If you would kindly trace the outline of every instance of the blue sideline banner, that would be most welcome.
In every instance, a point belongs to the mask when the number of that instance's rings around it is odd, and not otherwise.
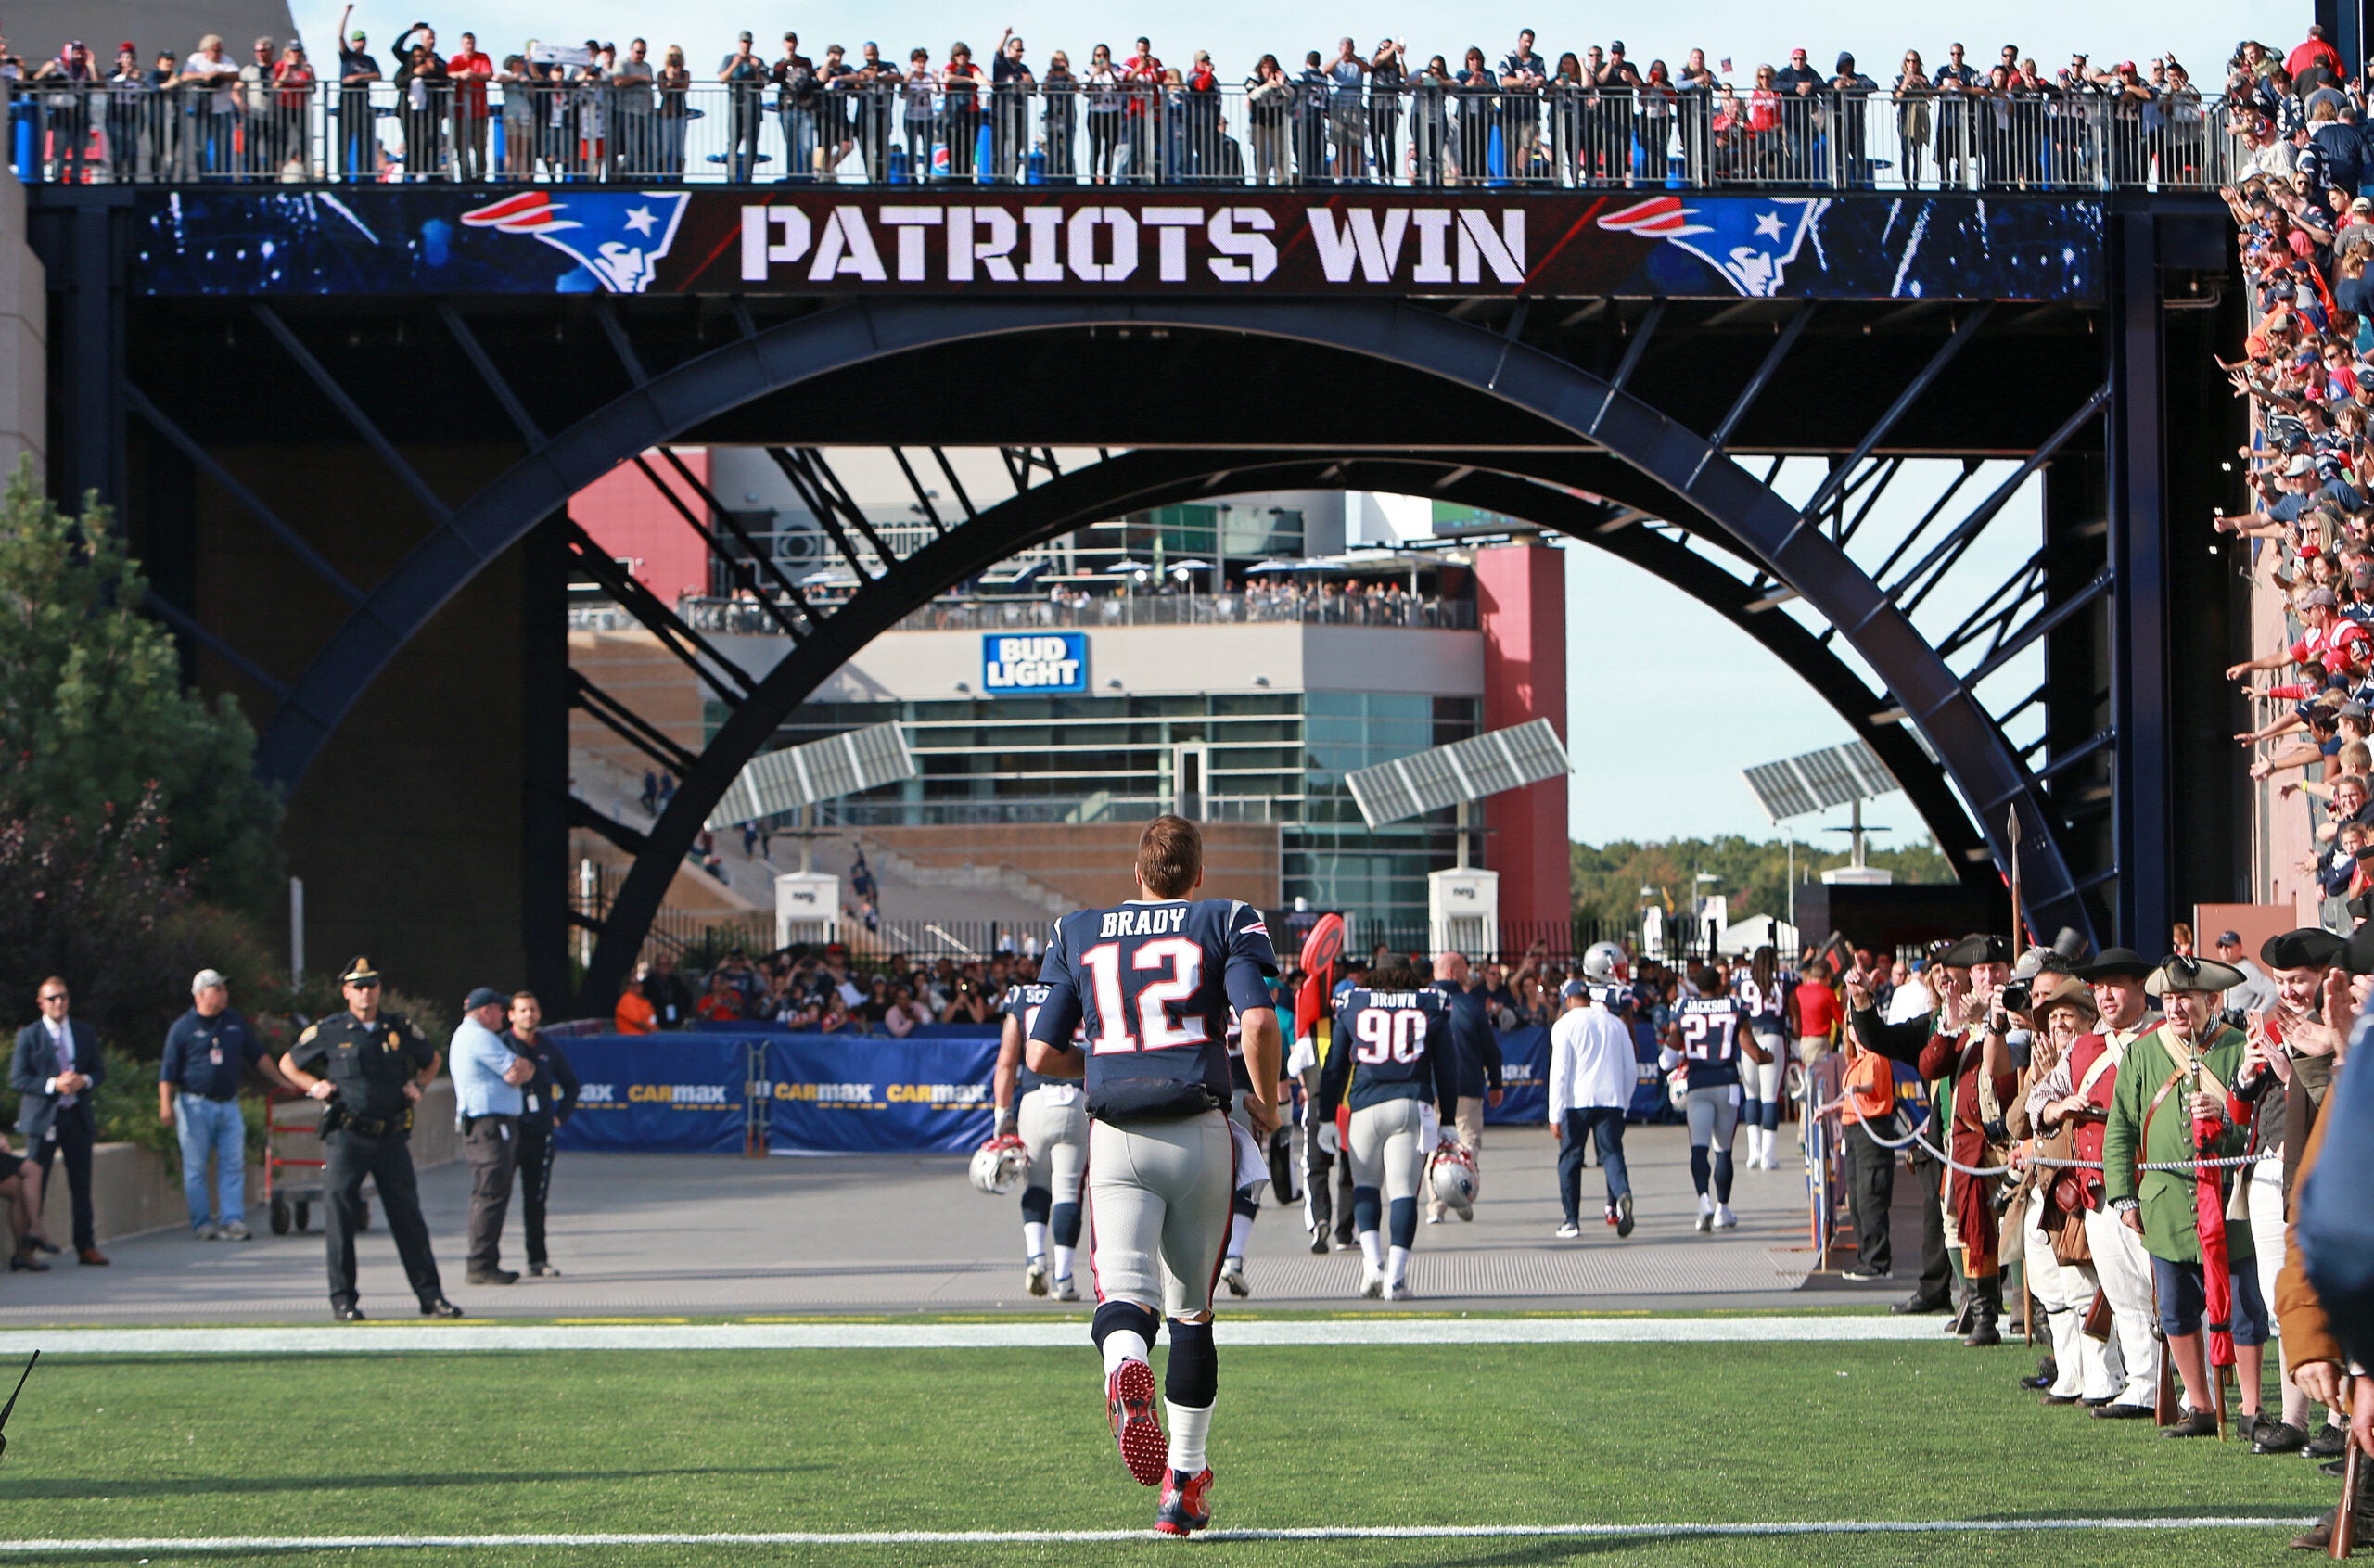
[[[1497,1034],[1503,1063],[1503,1098],[1500,1106],[1487,1109],[1486,1125],[1544,1125],[1547,1121],[1550,1053],[1548,1026],[1530,1026]]]
[[[750,1047],[747,1038],[683,1033],[661,1036],[599,1036],[568,1039],[563,1047],[582,1085],[578,1109],[557,1131],[557,1147],[567,1150],[739,1154],[744,1148]]]
[[[938,1039],[871,1037],[782,1032],[765,1037],[769,1147],[774,1154],[970,1153],[993,1132],[992,1076],[999,1049],[997,1031],[971,1025],[960,1036],[952,1025]]]

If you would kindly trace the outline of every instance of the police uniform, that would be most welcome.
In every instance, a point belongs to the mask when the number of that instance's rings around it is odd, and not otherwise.
[[[295,1067],[334,1085],[324,1116],[326,1258],[332,1307],[339,1316],[354,1312],[358,1299],[353,1236],[363,1223],[363,1183],[372,1180],[408,1279],[425,1316],[461,1316],[445,1299],[419,1203],[408,1141],[414,1111],[403,1087],[434,1069],[440,1058],[434,1047],[403,1017],[380,1011],[368,1024],[343,1011],[305,1029],[288,1055]],[[342,985],[378,979],[368,960],[357,958],[342,977]]]
[[[536,1074],[524,1088],[524,1108],[517,1123],[517,1170],[520,1186],[528,1271],[532,1275],[557,1275],[549,1264],[546,1242],[547,1205],[557,1128],[575,1111],[580,1082],[563,1051],[542,1031],[525,1043],[508,1027],[499,1036],[507,1049],[535,1064]]]

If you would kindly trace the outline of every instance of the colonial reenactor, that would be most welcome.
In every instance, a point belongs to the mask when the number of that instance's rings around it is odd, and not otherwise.
[[[2087,1400],[2100,1419],[2149,1419],[2153,1415],[2161,1354],[2152,1307],[2151,1265],[2138,1235],[2110,1211],[2101,1169],[2104,1132],[2117,1084],[2120,1061],[2134,1040],[2160,1025],[2143,986],[2154,966],[2130,949],[2110,948],[2075,972],[2092,987],[2098,1015],[2095,1032],[2081,1037],[2030,1090],[2031,1104],[2039,1126],[2049,1131],[2070,1128],[2085,1214],[2082,1223],[2097,1285],[2112,1315],[2112,1340],[2105,1357],[2119,1392],[2108,1401]]]
[[[2248,1193],[2252,1242],[2257,1252],[2260,1297],[2274,1307],[2277,1270],[2283,1267],[2284,1217],[2292,1190],[2285,1178],[2292,1150],[2306,1147],[2306,1132],[2331,1080],[2334,1053],[2353,1011],[2344,989],[2338,997],[2340,1026],[2328,1017],[2327,981],[2350,948],[2348,938],[2310,925],[2269,937],[2259,949],[2259,962],[2266,965],[2273,1005],[2243,1014],[2248,1048],[2233,1092],[2254,1105],[2246,1152],[2259,1159],[2235,1175]],[[2281,1420],[2263,1422],[2250,1436],[2253,1454],[2290,1454],[2309,1447],[2307,1394],[2291,1380],[2293,1361],[2290,1341],[2278,1341],[2283,1363]],[[2340,1452],[2341,1429],[2329,1423],[2317,1438],[2329,1439],[2329,1452]],[[2300,1099],[2301,1137],[2293,1142],[2291,1130],[2294,1096]]]
[[[1944,1005],[1938,1030],[1919,1054],[1917,1071],[1941,1087],[1938,1121],[1947,1134],[1947,1150],[1958,1166],[1982,1169],[2006,1164],[2010,1140],[2005,1109],[2016,1101],[2020,1086],[2006,1040],[2013,1026],[2002,1004],[2002,992],[2011,975],[2010,944],[2003,937],[1981,935],[1965,937],[1942,957]],[[1950,1168],[1945,1182],[1945,1212],[1964,1256],[1966,1345],[1974,1347],[1998,1345],[2001,1307],[1999,1220],[1993,1203],[2002,1179]]]
[[[364,1220],[363,1183],[373,1180],[392,1238],[424,1317],[459,1319],[463,1311],[445,1299],[421,1210],[408,1142],[416,1101],[441,1066],[440,1053],[404,1017],[380,1012],[381,977],[367,957],[356,957],[340,977],[348,1010],[308,1027],[280,1063],[293,1087],[324,1103],[325,1184],[328,1208],[325,1235],[329,1293],[334,1319],[361,1322],[353,1238]]]
[[[2220,994],[2244,978],[2231,966],[2176,953],[2165,960],[2146,981],[2146,989],[2160,997],[2166,1015],[2163,1025],[2126,1048],[2105,1131],[2103,1174],[2111,1210],[2141,1240],[2151,1261],[2159,1321],[2182,1383],[2186,1409],[2162,1434],[2174,1437],[2215,1436],[2219,1426],[2202,1335],[2208,1285],[2199,1209],[2201,1177],[2192,1169],[2138,1170],[2140,1164],[2175,1164],[2237,1154],[2245,1147],[2250,1107],[2230,1092],[2247,1050],[2244,1036],[2219,1021]],[[2231,1301],[2230,1331],[2237,1356],[2246,1431],[2257,1422],[2262,1350],[2270,1327],[2258,1281],[2248,1218],[2228,1213],[2222,1223]],[[2196,1122],[2217,1128],[2214,1135],[2196,1135]],[[2230,1172],[2216,1178],[2221,1194],[2231,1186]]]
[[[2027,1090],[2006,1117],[2012,1133],[2031,1140],[2030,1154],[2045,1163],[2031,1163],[2023,1179],[2028,1200],[2012,1204],[2006,1216],[2020,1225],[2018,1239],[2034,1310],[2041,1310],[2052,1347],[2052,1380],[2042,1387],[2046,1405],[2108,1404],[2119,1391],[2100,1345],[2084,1331],[2084,1319],[2099,1290],[2084,1227],[2087,1172],[2076,1168],[2076,1123],[2063,1116],[2052,1129],[2042,1127],[2037,1113],[2052,1102],[2041,1088],[2054,1068],[2083,1042],[2091,1041],[2095,1060],[2101,1058],[2101,1041],[2091,1030],[2098,1013],[2091,988],[2073,975],[2040,976],[2027,1013],[2034,1026],[2029,1064],[2022,1076]]]

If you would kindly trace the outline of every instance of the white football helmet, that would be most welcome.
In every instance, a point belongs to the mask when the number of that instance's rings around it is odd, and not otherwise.
[[[1479,1188],[1479,1176],[1474,1153],[1456,1141],[1447,1140],[1437,1146],[1429,1163],[1428,1182],[1434,1198],[1450,1207],[1462,1210],[1472,1207]]]
[[[1587,979],[1604,984],[1628,979],[1628,960],[1620,945],[1611,941],[1601,941],[1593,944],[1586,950],[1581,962],[1581,971]]]
[[[976,1189],[986,1195],[1003,1196],[1026,1182],[1032,1164],[1027,1148],[1018,1135],[1007,1134],[991,1140],[977,1148],[970,1162],[969,1177]]]

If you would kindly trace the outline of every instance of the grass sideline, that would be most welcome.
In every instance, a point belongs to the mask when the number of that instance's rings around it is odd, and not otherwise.
[[[1109,1449],[1091,1352],[793,1351],[723,1360],[714,1353],[73,1358],[44,1362],[18,1409],[0,1475],[0,1539],[629,1532],[1136,1529],[1151,1522],[1154,1496],[1129,1482]],[[2254,1458],[2233,1444],[2164,1442],[2145,1423],[2104,1423],[2038,1405],[2013,1383],[2029,1359],[1939,1343],[1257,1349],[1224,1355],[1213,1446],[1221,1527],[2310,1515],[2330,1505],[2333,1485],[2299,1459]],[[1206,1549],[1247,1564],[1902,1564],[1937,1549],[1925,1536],[1212,1542]],[[468,1548],[375,1551],[390,1564],[1060,1563],[1163,1548],[1130,1544]],[[2279,1558],[2288,1528],[2202,1535],[2147,1529],[1957,1536],[1959,1561],[2156,1568],[2176,1552],[2223,1562]],[[142,1553],[151,1563],[355,1562],[355,1552]],[[138,1560],[61,1553],[0,1558],[5,1562]]]

